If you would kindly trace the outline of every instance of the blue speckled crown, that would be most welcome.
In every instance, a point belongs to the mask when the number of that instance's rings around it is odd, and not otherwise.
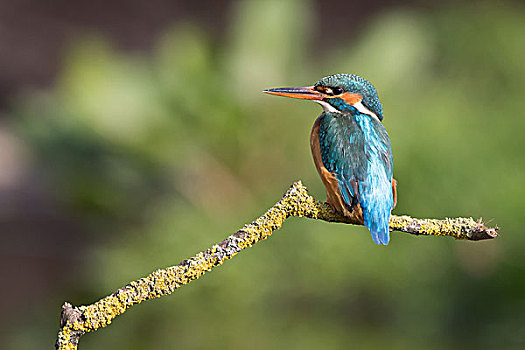
[[[315,84],[315,87],[319,86],[328,87],[341,87],[346,92],[358,93],[363,95],[363,99],[362,103],[369,109],[376,114],[379,119],[383,121],[383,109],[376,90],[372,84],[362,77],[352,74],[336,74],[330,76],[324,77]]]

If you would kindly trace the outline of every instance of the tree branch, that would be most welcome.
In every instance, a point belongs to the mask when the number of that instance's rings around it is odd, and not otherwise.
[[[293,184],[280,201],[259,218],[219,243],[189,259],[184,260],[180,264],[156,271],[117,290],[112,294],[91,305],[75,307],[68,303],[63,305],[56,348],[61,350],[70,349],[77,349],[79,338],[85,333],[95,331],[110,324],[112,320],[132,306],[147,300],[170,294],[178,288],[189,283],[234,256],[243,249],[250,247],[258,242],[267,238],[276,230],[280,228],[285,219],[291,216],[304,217],[331,222],[358,224],[355,220],[344,217],[336,213],[326,204],[318,201],[309,195],[306,187],[300,181]],[[417,235],[451,236],[457,239],[476,240],[496,238],[498,227],[487,228],[480,219],[476,221],[471,218],[460,218],[439,220],[435,219],[418,219],[407,216],[398,216],[392,215],[390,219],[390,228],[395,231],[399,231]]]

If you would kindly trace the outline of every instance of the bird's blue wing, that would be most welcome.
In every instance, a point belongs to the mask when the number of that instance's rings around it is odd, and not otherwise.
[[[346,205],[351,209],[357,202],[357,184],[365,180],[367,171],[367,163],[365,151],[365,141],[363,133],[354,119],[350,117],[344,117],[340,114],[335,114],[325,113],[324,117],[320,119],[319,130],[319,141],[322,161],[327,170],[334,174],[338,180],[340,192]]]

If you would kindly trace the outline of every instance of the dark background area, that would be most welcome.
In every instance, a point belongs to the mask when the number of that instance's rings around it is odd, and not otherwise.
[[[0,21],[2,28],[0,43],[2,48],[0,80],[0,103],[5,104],[9,96],[25,87],[47,87],[54,81],[59,69],[65,46],[79,36],[88,32],[96,32],[108,38],[117,49],[133,52],[147,52],[151,50],[159,36],[172,24],[181,21],[197,22],[212,38],[216,46],[224,41],[229,27],[228,22],[236,2],[223,0],[213,1],[207,0],[190,2],[184,1],[153,0],[146,3],[142,1],[40,1],[1,1],[0,6]],[[370,17],[379,12],[398,7],[400,2],[394,1],[352,2],[336,0],[324,5],[322,1],[312,1],[311,5],[316,14],[312,44],[321,49],[337,45],[338,37],[335,33],[340,33],[347,39],[353,39],[360,31],[347,31],[347,18],[351,16],[351,22],[357,26],[365,24]],[[436,7],[424,1],[404,1],[402,5],[429,10]]]
[[[524,157],[525,65],[525,8],[519,2],[447,3],[377,1],[372,3],[339,1],[157,1],[126,1],[0,1],[0,276],[5,283],[0,294],[0,347],[10,349],[49,347],[55,340],[61,303],[88,304],[159,267],[173,265],[223,239],[272,205],[292,182],[301,178],[319,200],[325,196],[309,154],[308,133],[320,108],[261,95],[260,91],[270,87],[311,84],[325,75],[340,72],[358,73],[374,82],[385,107],[385,123],[393,144],[400,199],[396,213],[424,217],[481,216],[502,227],[500,238],[490,242],[459,242],[444,238],[417,238],[395,233],[388,248],[375,247],[365,229],[293,219],[271,239],[169,297],[133,308],[105,330],[81,338],[81,348],[200,348],[336,348],[494,348],[517,349],[525,346],[525,270],[523,229],[525,161]]]

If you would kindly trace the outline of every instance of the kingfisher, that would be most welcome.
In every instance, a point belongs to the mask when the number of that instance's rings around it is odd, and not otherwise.
[[[376,90],[372,84],[362,77],[352,74],[336,74],[322,78],[314,86],[268,89],[263,91],[268,94],[315,101],[323,107],[323,112],[314,123],[310,138],[310,145],[315,165],[325,187],[327,195],[327,203],[336,211],[359,222],[369,229],[374,242],[380,245],[387,245],[389,241],[389,217],[397,201],[397,183],[393,176],[393,156],[390,140],[383,124],[383,108]]]

